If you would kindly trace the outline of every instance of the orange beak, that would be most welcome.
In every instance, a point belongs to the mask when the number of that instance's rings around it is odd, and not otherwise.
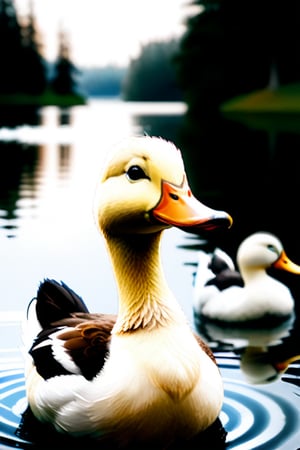
[[[274,366],[278,372],[282,373],[286,371],[291,363],[300,360],[300,355],[295,355],[283,361],[275,363]]]
[[[300,266],[292,262],[287,256],[284,250],[283,250],[279,258],[274,264],[273,262],[273,267],[277,269],[283,270],[296,274],[300,274]]]
[[[196,199],[193,195],[185,178],[181,186],[175,185],[166,181],[162,181],[162,195],[157,205],[152,209],[151,214],[154,218],[160,222],[183,229],[185,231],[193,233],[204,231],[209,231],[225,227],[229,229],[233,221],[230,215],[225,212],[212,209],[206,206]]]

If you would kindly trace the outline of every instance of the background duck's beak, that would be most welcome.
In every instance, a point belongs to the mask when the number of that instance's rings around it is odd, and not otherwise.
[[[300,355],[296,355],[292,356],[283,361],[274,363],[274,367],[275,367],[277,371],[281,373],[286,371],[291,363],[300,360]]]
[[[171,226],[175,226],[189,232],[195,233],[203,231],[208,231],[220,228],[229,228],[233,223],[231,216],[225,212],[212,209],[206,206],[194,197],[185,179],[181,187],[165,181],[162,182],[162,194],[159,203],[155,206],[151,212],[153,217],[157,220]]]
[[[273,262],[273,266],[274,268],[283,270],[296,274],[300,274],[300,266],[291,261],[287,256],[284,250],[283,250],[279,258],[274,264]]]

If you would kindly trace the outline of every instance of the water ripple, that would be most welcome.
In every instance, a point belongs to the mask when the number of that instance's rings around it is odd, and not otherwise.
[[[221,419],[225,428],[228,432],[228,436],[227,440],[229,449],[233,448],[236,450],[246,450],[260,448],[273,449],[280,448],[279,445],[287,444],[288,440],[295,434],[299,433],[299,408],[294,405],[293,393],[289,386],[287,385],[284,393],[285,397],[273,394],[260,388],[253,388],[255,387],[226,380],[225,383],[225,399]]]
[[[300,441],[299,434],[300,427],[299,388],[291,384],[280,381],[270,385],[253,386],[243,381],[235,379],[238,371],[235,366],[228,370],[228,360],[225,368],[220,367],[224,377],[225,398],[220,418],[224,427],[228,431],[226,448],[235,450],[264,449],[272,450],[279,449],[291,450],[298,447],[289,446],[294,442]],[[17,438],[14,434],[20,420],[21,415],[27,405],[24,382],[24,373],[23,368],[18,367],[0,371],[0,418],[1,422],[0,439],[8,445],[20,447],[27,442]],[[274,387],[278,382],[278,388]]]

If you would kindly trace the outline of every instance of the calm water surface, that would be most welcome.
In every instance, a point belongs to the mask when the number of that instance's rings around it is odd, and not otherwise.
[[[40,113],[37,126],[0,127],[0,275],[0,419],[0,435],[11,437],[25,405],[21,332],[20,322],[30,299],[35,295],[39,282],[46,277],[62,280],[82,296],[92,311],[117,312],[117,296],[113,277],[103,241],[96,228],[92,212],[94,191],[106,152],[112,145],[128,135],[145,133],[159,135],[177,142],[177,135],[185,108],[182,104],[158,104],[126,103],[116,100],[91,100],[87,106],[74,107],[69,112],[53,107],[44,108]],[[271,383],[253,384],[246,369],[254,361],[248,356],[259,355],[255,360],[263,364],[270,345],[279,345],[293,334],[293,324],[287,323],[272,330],[226,330],[194,321],[192,310],[193,279],[197,261],[197,248],[202,245],[198,237],[174,229],[165,231],[162,253],[166,276],[189,320],[215,351],[224,379],[226,396],[222,413],[222,421],[228,432],[227,448],[248,450],[253,448],[296,450],[300,445],[299,364],[293,363],[285,376]]]

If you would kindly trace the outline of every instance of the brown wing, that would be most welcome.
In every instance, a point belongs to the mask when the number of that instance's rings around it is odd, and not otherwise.
[[[57,326],[71,327],[62,331],[57,337],[64,341],[64,346],[71,358],[80,369],[83,375],[88,379],[94,378],[101,370],[108,355],[112,329],[117,319],[117,315],[83,313],[72,313],[72,317],[56,322],[52,325]],[[208,355],[212,360],[216,363],[213,353],[207,344],[194,332],[195,338],[200,346]]]
[[[109,352],[109,346],[111,338],[111,332],[116,320],[116,315],[80,313],[73,313],[72,317],[56,322],[55,326],[71,327],[64,330],[56,337],[64,341],[64,347],[74,362],[80,369],[82,374],[89,380],[95,377],[101,370]]]

